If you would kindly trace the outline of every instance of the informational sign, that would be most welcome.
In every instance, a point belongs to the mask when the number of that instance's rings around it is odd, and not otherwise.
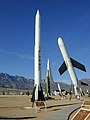
[[[81,108],[75,115],[71,120],[87,120],[90,116],[90,110],[88,109],[83,109]]]
[[[83,105],[87,105],[90,106],[90,100],[85,100],[87,101],[84,101]]]
[[[87,100],[83,102],[82,107],[84,107],[88,109],[90,109],[90,100]]]

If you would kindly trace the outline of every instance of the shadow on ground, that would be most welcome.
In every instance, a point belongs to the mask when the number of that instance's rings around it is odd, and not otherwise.
[[[37,117],[4,117],[0,116],[0,119],[3,120],[7,119],[8,120],[13,120],[16,119],[14,120],[20,119],[18,120],[23,119],[32,119]]]

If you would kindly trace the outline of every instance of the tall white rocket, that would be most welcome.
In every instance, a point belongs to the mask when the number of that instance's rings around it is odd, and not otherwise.
[[[36,86],[35,95],[35,100],[38,100],[38,92],[40,87],[41,79],[41,51],[40,38],[40,13],[38,9],[35,17],[35,42],[34,55],[34,81],[35,79],[34,85]]]
[[[64,61],[64,62],[59,69],[60,74],[63,74],[67,69],[69,73],[72,81],[74,85],[75,95],[78,99],[79,95],[78,90],[79,89],[78,86],[78,80],[75,72],[74,67],[76,67],[86,72],[86,70],[84,66],[85,65],[83,65],[75,60],[69,57],[67,50],[63,41],[61,38],[58,38],[58,44],[62,54]]]

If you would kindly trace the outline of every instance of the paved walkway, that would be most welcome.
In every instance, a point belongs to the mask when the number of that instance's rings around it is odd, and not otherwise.
[[[78,108],[82,105],[80,104],[73,104],[75,105],[70,105],[70,106],[62,109],[54,112],[50,114],[50,115],[45,118],[45,120],[67,120],[70,113],[77,108]]]

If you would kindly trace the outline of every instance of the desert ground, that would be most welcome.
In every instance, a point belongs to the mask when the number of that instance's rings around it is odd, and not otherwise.
[[[20,118],[25,120],[26,119],[39,120],[41,120],[39,119],[44,120],[46,116],[47,116],[52,112],[57,111],[55,110],[59,110],[63,108],[71,105],[72,104],[79,103],[83,103],[84,100],[90,99],[88,96],[81,97],[80,100],[76,100],[74,97],[74,95],[70,101],[69,97],[71,96],[68,96],[64,98],[62,98],[58,95],[59,96],[54,96],[53,99],[47,100],[45,101],[47,108],[45,109],[38,109],[37,111],[36,107],[34,107],[32,108],[31,98],[30,94],[29,96],[25,95],[0,95],[0,120],[3,117],[15,119],[20,119]]]

